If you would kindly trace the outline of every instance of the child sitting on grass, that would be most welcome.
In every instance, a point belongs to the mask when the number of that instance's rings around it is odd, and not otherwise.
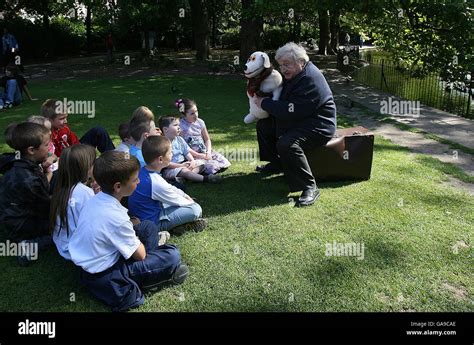
[[[117,151],[124,152],[129,152],[131,143],[129,131],[129,123],[123,123],[119,125],[118,131],[121,142],[116,148],[115,150]]]
[[[115,148],[108,133],[104,128],[97,126],[87,131],[79,140],[75,133],[68,127],[67,122],[68,113],[59,112],[66,106],[61,106],[61,101],[54,99],[48,99],[43,104],[41,108],[41,115],[49,119],[52,125],[52,133],[51,137],[56,150],[55,153],[59,158],[63,149],[72,145],[81,143],[90,145],[98,149],[102,153],[109,150],[114,150]]]
[[[136,108],[132,114],[132,119],[131,117],[130,124],[131,122],[135,122],[148,121],[146,122],[153,121],[156,125],[155,118],[155,117],[153,113],[148,107],[144,106],[138,106],[140,107]],[[129,143],[131,144],[135,144],[135,140],[134,139],[130,137]],[[160,129],[155,127],[157,132],[156,135],[160,135],[162,134],[160,130]]]
[[[3,167],[10,163],[9,162],[14,160],[17,153],[13,152],[5,152],[0,155],[0,174],[4,174],[5,172]],[[11,148],[13,149],[13,138],[12,136],[14,128],[18,125],[17,121],[9,124],[6,128],[4,132],[4,136],[6,144]],[[0,181],[1,183],[1,178]]]
[[[146,166],[142,153],[142,144],[145,139],[149,136],[159,135],[159,133],[157,132],[154,120],[151,120],[147,118],[139,117],[134,117],[130,122],[129,131],[130,135],[134,142],[130,147],[129,153],[137,158],[139,162],[141,167]]]
[[[168,138],[171,142],[172,150],[172,157],[171,162],[168,167],[162,170],[163,177],[168,180],[172,181],[179,177],[196,182],[204,182],[217,183],[221,181],[223,177],[216,175],[207,175],[205,176],[198,174],[203,171],[203,165],[198,165],[190,152],[189,146],[179,134],[180,130],[179,122],[178,118],[171,116],[164,116],[159,119],[159,126],[164,136]]]
[[[136,190],[130,197],[128,203],[130,213],[142,220],[149,220],[157,224],[160,231],[167,230],[171,230],[173,234],[180,235],[187,231],[202,231],[206,225],[205,219],[201,218],[202,210],[200,206],[194,200],[181,190],[173,186],[167,182],[161,177],[160,172],[169,165],[172,155],[171,143],[166,137],[160,136],[150,136],[142,143],[142,152],[147,165],[140,169],[139,177],[140,182]],[[166,208],[163,204],[167,204]]]
[[[92,146],[81,144],[68,147],[63,150],[59,167],[57,181],[51,202],[50,225],[53,240],[60,255],[66,259],[71,260],[68,248],[71,235],[76,231],[80,214],[87,201],[94,196],[94,191],[89,187],[86,184],[92,175],[92,169],[96,156],[96,151]]]
[[[22,242],[37,245],[38,251],[51,244],[51,238],[49,234],[49,221],[48,217],[50,205],[49,182],[52,176],[51,172],[44,172],[40,165],[47,159],[50,140],[49,130],[44,126],[34,123],[25,122],[15,125],[10,137],[11,145],[16,151],[15,158],[2,166],[3,179],[0,185],[0,223],[5,225],[8,239],[15,242]],[[32,258],[26,255],[22,255],[17,258],[20,265],[28,265]]]
[[[180,284],[185,280],[189,272],[187,266],[181,263],[180,253],[176,247],[165,243],[169,236],[168,232],[160,232],[155,224],[149,221],[145,221],[133,226],[126,209],[120,203],[121,198],[132,194],[140,181],[138,177],[140,166],[136,158],[117,151],[106,151],[94,162],[93,175],[102,190],[87,202],[80,214],[76,231],[72,235],[69,242],[69,251],[72,261],[81,268],[81,281],[94,296],[111,307],[113,311],[124,311],[138,306],[144,303],[144,296],[141,289],[152,288],[166,284]]]
[[[24,91],[28,97],[31,101],[36,100],[31,95],[27,86],[27,82],[23,76],[19,73],[19,69],[15,64],[11,64],[6,67],[5,72],[5,76],[0,79],[0,86],[4,88],[5,92],[1,94],[0,101],[0,110],[5,110],[17,105],[21,104],[22,100],[22,95]]]
[[[175,104],[178,108],[182,116],[180,120],[180,136],[182,136],[191,148],[193,150],[190,151],[194,158],[205,160],[204,169],[204,173],[209,175],[218,173],[228,168],[231,164],[223,155],[212,150],[212,143],[204,121],[198,117],[198,110],[195,101],[186,98],[177,100]]]
[[[50,144],[48,150],[48,159],[43,164],[43,168],[47,168],[49,171],[53,172],[57,170],[58,168],[58,158],[55,154],[55,147],[52,141],[50,141]],[[28,122],[36,123],[44,126],[50,131],[50,135],[51,133],[52,126],[50,120],[42,116],[33,115],[28,118]]]

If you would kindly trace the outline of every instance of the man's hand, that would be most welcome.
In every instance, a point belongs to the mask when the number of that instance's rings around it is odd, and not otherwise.
[[[170,238],[170,233],[167,231],[160,231],[159,234],[159,239],[158,246],[161,246],[165,244]]]
[[[262,101],[267,97],[262,98],[257,96],[254,96],[253,99],[254,103],[259,107],[261,108],[261,105]]]

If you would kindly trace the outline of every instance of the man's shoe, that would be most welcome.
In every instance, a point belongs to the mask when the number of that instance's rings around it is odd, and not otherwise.
[[[312,205],[320,196],[320,190],[317,188],[313,188],[303,191],[298,201],[295,205],[297,207],[302,207]]]
[[[180,264],[176,269],[171,278],[173,284],[177,285],[183,283],[189,274],[189,268],[184,264]]]
[[[184,234],[186,232],[192,231],[197,232],[203,231],[207,225],[207,221],[203,218],[200,218],[196,220],[196,221],[180,225],[170,230],[170,231],[173,235],[180,236]]]
[[[264,174],[277,174],[282,172],[282,168],[278,165],[274,163],[269,163],[265,165],[261,165],[256,167],[256,171],[261,173]]]

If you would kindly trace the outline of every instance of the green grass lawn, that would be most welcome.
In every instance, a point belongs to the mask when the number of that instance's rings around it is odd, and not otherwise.
[[[474,311],[473,251],[474,199],[464,192],[445,185],[447,178],[439,166],[426,164],[422,158],[377,136],[371,180],[362,182],[321,183],[322,197],[312,208],[294,209],[292,201],[298,194],[288,194],[283,176],[262,177],[254,171],[255,159],[235,161],[224,174],[225,179],[221,185],[188,184],[188,192],[199,200],[210,226],[201,233],[190,233],[172,240],[180,249],[184,260],[190,267],[191,275],[183,285],[148,294],[144,305],[134,311],[313,311]],[[216,148],[229,151],[257,152],[255,125],[244,125],[242,119],[248,109],[244,81],[213,77],[184,76],[143,79],[39,82],[31,82],[32,94],[42,100],[51,97],[79,100],[95,100],[97,118],[89,119],[83,115],[70,115],[69,125],[80,135],[93,125],[101,124],[118,140],[116,134],[119,123],[127,120],[138,105],[148,105],[158,116],[175,112],[172,105],[179,94],[171,92],[171,86],[197,101],[201,117],[205,120]],[[29,267],[20,268],[13,257],[0,258],[0,311],[105,311],[109,309],[93,299],[79,283],[78,272],[72,264],[64,261],[53,248],[40,256],[38,261]],[[329,257],[325,255],[326,243],[343,243],[352,242],[363,243],[365,248],[363,261],[353,257]],[[2,132],[9,122],[20,120],[39,112],[40,102],[28,102],[0,115],[0,128]],[[350,125],[343,119],[339,119],[339,125]],[[7,151],[7,146],[3,143],[0,150]]]

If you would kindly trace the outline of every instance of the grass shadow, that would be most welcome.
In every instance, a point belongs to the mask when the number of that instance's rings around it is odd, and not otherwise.
[[[276,175],[268,177],[264,177],[260,174],[255,172],[253,173],[235,173],[226,175],[221,185],[201,184],[195,184],[190,187],[190,194],[197,199],[198,203],[203,207],[206,216],[214,216],[231,214],[231,213],[284,204],[288,203],[288,188],[283,175]]]

